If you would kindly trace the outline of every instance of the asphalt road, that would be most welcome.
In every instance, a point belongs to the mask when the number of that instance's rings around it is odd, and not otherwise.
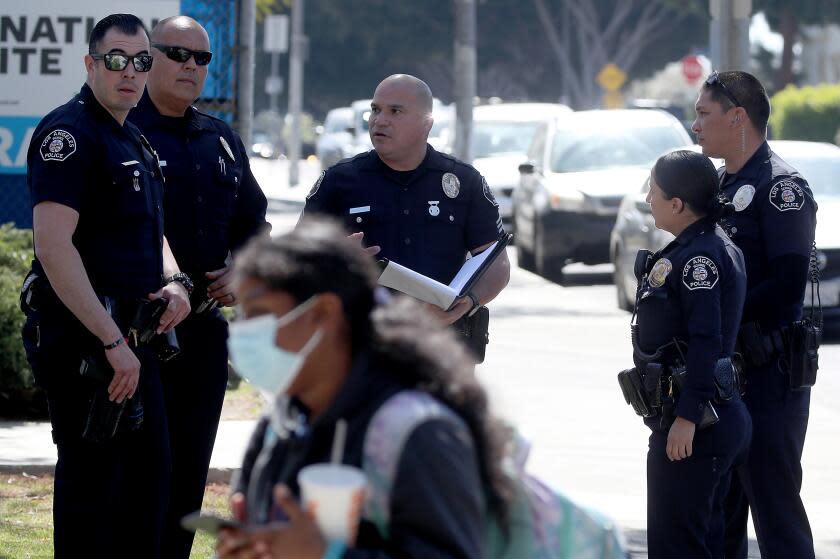
[[[644,557],[644,534],[646,513],[645,482],[645,459],[649,431],[624,401],[616,381],[617,372],[631,365],[629,325],[630,315],[618,309],[609,265],[587,267],[574,265],[567,268],[570,286],[559,286],[516,267],[512,249],[509,253],[514,265],[510,284],[491,305],[491,339],[485,363],[476,372],[489,388],[495,411],[513,423],[533,445],[528,470],[569,495],[612,516],[624,528],[635,557]],[[836,335],[821,347],[818,385],[813,389],[809,430],[804,453],[804,481],[802,493],[812,525],[819,559],[840,559],[840,428],[840,380],[835,373],[840,367],[840,337]],[[270,215],[276,233],[289,229],[297,220],[297,208],[281,207]],[[750,557],[759,557],[756,544],[752,540]]]

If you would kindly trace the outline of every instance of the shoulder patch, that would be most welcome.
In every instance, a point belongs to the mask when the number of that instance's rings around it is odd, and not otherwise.
[[[485,178],[482,175],[482,187],[483,193],[486,199],[497,208],[499,205],[497,201],[496,201],[492,192]]]
[[[777,208],[780,212],[801,210],[805,203],[805,194],[803,188],[793,180],[789,179],[783,179],[772,186],[769,192],[769,200],[772,205]]]
[[[55,129],[47,134],[44,138],[40,147],[40,152],[41,156],[44,161],[63,161],[72,155],[76,150],[76,141],[72,134],[62,129]]]
[[[307,200],[316,194],[325,176],[326,172],[324,169],[316,181],[312,188],[306,197]]]
[[[715,286],[719,279],[719,275],[717,266],[714,261],[707,257],[703,256],[696,256],[688,260],[682,272],[682,282],[689,290],[706,289],[711,289]]]

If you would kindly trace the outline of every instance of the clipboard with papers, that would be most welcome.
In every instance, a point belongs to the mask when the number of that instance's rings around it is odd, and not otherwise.
[[[512,238],[512,234],[504,233],[496,242],[480,253],[470,258],[466,261],[450,283],[446,285],[390,260],[385,259],[380,261],[382,271],[378,281],[379,285],[399,291],[422,301],[433,304],[444,310],[450,310],[458,299],[466,296],[495,260],[505,249]]]

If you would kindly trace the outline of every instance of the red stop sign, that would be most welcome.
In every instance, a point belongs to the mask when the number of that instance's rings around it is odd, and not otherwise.
[[[695,55],[688,55],[682,58],[682,69],[684,76],[689,83],[694,82],[702,76],[703,68],[697,56]]]

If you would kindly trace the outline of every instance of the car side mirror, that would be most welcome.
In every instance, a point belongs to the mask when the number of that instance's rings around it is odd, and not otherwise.
[[[535,171],[535,166],[533,162],[526,162],[519,165],[518,168],[520,174],[533,174]]]
[[[345,132],[350,133],[348,134],[355,135],[356,130],[354,126],[350,126],[350,127],[345,128]]]
[[[640,200],[636,199],[635,202],[635,206],[638,211],[644,214],[652,214],[651,209],[649,203],[644,199]]]

